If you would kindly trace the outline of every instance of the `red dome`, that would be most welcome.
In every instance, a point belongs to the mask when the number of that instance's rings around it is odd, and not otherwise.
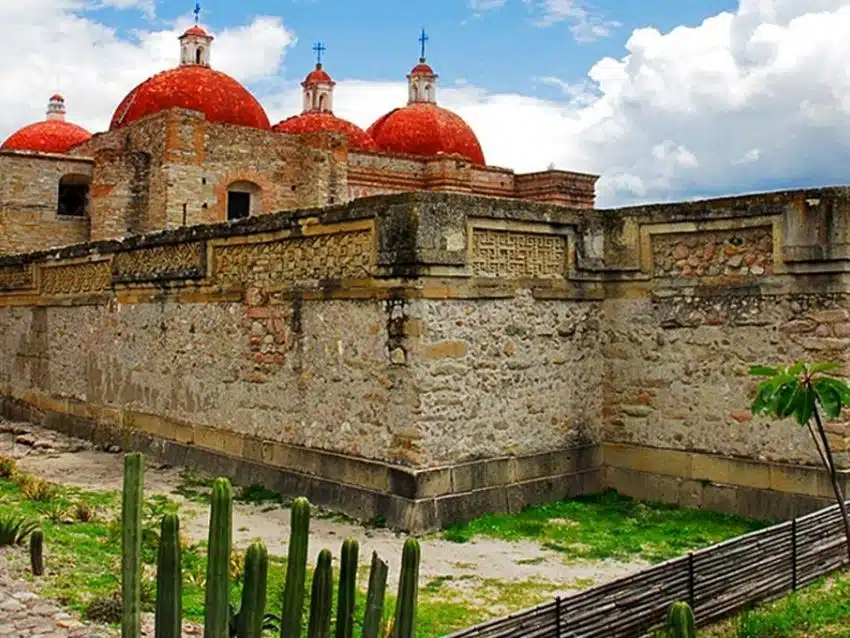
[[[171,108],[182,108],[203,112],[208,121],[268,129],[270,125],[267,115],[254,96],[236,80],[225,74],[200,65],[184,65],[155,75],[133,89],[118,106],[110,124],[110,131],[147,116]]]
[[[204,29],[197,25],[194,25],[188,29],[183,35],[186,36],[193,36],[191,35],[197,36],[208,37],[208,33]]]
[[[425,156],[434,156],[440,154],[460,154],[476,164],[484,165],[485,161],[480,144],[475,134],[465,121],[453,112],[431,103],[413,103],[405,107],[396,109],[378,119],[368,130],[379,149],[393,152]]]
[[[411,70],[410,75],[416,75],[420,74],[427,75],[435,75],[435,74],[431,66],[424,62],[420,62]]]
[[[320,132],[335,132],[347,134],[350,147],[361,149],[375,149],[376,145],[371,136],[355,124],[335,116],[331,113],[314,111],[300,114],[286,119],[275,125],[272,130],[282,133],[294,134]]]
[[[89,140],[92,136],[87,130],[68,122],[56,120],[50,120],[32,124],[21,129],[9,137],[0,147],[4,149],[33,151],[55,153],[65,153],[73,147]]]
[[[305,84],[312,83],[334,83],[327,72],[323,70],[321,63],[318,63],[315,69],[307,75],[304,81]]]

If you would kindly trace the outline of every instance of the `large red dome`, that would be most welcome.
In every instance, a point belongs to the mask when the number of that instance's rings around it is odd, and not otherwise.
[[[27,126],[19,130],[6,139],[0,148],[12,150],[20,150],[57,153],[65,153],[73,147],[89,140],[92,136],[86,129],[68,122],[56,120],[38,122]]]
[[[379,149],[392,152],[426,156],[434,156],[440,154],[460,154],[476,164],[484,165],[485,161],[482,149],[476,135],[465,121],[455,113],[431,103],[416,102],[394,110],[378,119],[368,130]]]
[[[274,126],[273,131],[292,134],[320,132],[325,131],[343,133],[347,135],[350,147],[361,149],[375,149],[376,145],[371,136],[357,125],[336,116],[329,112],[311,111],[287,118]]]
[[[150,115],[171,108],[182,108],[203,112],[208,121],[268,129],[270,125],[267,115],[255,97],[236,80],[225,74],[201,65],[184,65],[155,75],[133,89],[117,108],[110,124],[110,131]]]

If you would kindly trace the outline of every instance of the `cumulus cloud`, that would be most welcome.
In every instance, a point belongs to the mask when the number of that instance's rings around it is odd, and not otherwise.
[[[846,64],[850,51],[850,0],[741,0],[737,9],[710,17],[697,26],[676,28],[664,33],[652,28],[636,29],[619,55],[597,61],[583,78],[537,77],[536,82],[561,89],[560,100],[486,91],[472,80],[439,88],[439,103],[460,113],[479,134],[488,162],[522,171],[542,170],[552,163],[559,168],[601,174],[598,202],[604,206],[850,181],[845,168],[850,162],[850,69]],[[190,21],[167,30],[139,32],[129,41],[77,10],[80,5],[72,0],[31,0],[24,11],[18,2],[0,5],[0,83],[16,90],[0,92],[0,138],[24,123],[42,118],[47,95],[58,89],[67,94],[70,117],[95,130],[103,130],[120,99],[140,80],[177,62],[176,36]],[[212,64],[250,84],[275,122],[300,110],[300,73],[279,74],[286,50],[295,37],[278,18],[258,18],[248,25],[217,32]],[[336,113],[365,127],[381,114],[406,102],[407,94],[403,72],[396,83],[337,77]]]

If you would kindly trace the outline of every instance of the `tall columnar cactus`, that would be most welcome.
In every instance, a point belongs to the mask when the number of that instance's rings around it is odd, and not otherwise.
[[[323,549],[319,555],[313,577],[310,606],[310,614],[308,628],[308,638],[329,638],[332,609],[333,587],[332,554],[329,550]]]
[[[237,622],[237,638],[261,638],[263,630],[267,593],[267,578],[269,561],[267,548],[262,542],[256,541],[246,550],[244,572],[244,581],[241,605]]]
[[[408,539],[405,543],[403,550],[401,574],[400,575],[395,615],[393,638],[415,638],[418,588],[418,580],[421,551],[419,543],[416,539]]]
[[[179,533],[179,517],[175,514],[166,514],[161,520],[161,531],[157,559],[157,573],[155,623],[155,638],[181,638],[182,632],[182,585],[181,552]]]
[[[378,557],[377,553],[373,551],[369,582],[362,634],[363,638],[378,638],[382,622],[388,570],[388,565]]]
[[[343,542],[340,563],[340,577],[338,593],[338,603],[336,623],[336,638],[354,638],[354,614],[359,546],[356,539],[348,538]]]
[[[309,532],[310,504],[304,497],[295,500],[292,507],[291,516],[291,528],[288,554],[286,580],[284,585],[283,606],[281,621],[281,638],[300,638],[306,583],[306,569]]]
[[[44,568],[43,559],[43,533],[39,528],[31,533],[29,546],[30,554],[31,569],[34,576],[39,576],[43,575]]]
[[[669,609],[667,621],[667,627],[670,638],[696,638],[695,621],[693,611],[687,602],[675,602]]]
[[[228,479],[218,478],[214,482],[212,491],[208,549],[207,579],[205,597],[205,609],[204,638],[229,638],[230,609],[229,605],[230,567],[232,532],[232,488]]]
[[[144,474],[144,459],[140,453],[130,453],[125,456],[122,504],[122,620],[121,628],[123,638],[136,638],[140,637],[141,573],[142,510]]]

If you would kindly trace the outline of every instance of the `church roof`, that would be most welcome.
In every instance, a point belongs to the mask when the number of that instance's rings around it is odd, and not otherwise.
[[[323,68],[322,63],[317,63],[315,69],[308,74],[304,80],[304,84],[313,83],[333,83],[332,79],[328,73]]]
[[[435,156],[441,154],[453,154],[460,155],[479,165],[485,165],[484,155],[477,137],[469,125],[458,115],[433,103],[416,102],[394,110],[379,118],[368,130],[379,149],[392,152],[426,156]]]
[[[42,121],[24,127],[13,134],[5,140],[0,148],[10,150],[20,150],[59,153],[65,153],[75,146],[87,141],[91,138],[91,133],[79,126],[69,122],[59,121]]]
[[[282,133],[296,134],[318,132],[331,132],[347,134],[350,147],[361,149],[375,149],[376,145],[371,136],[358,126],[327,111],[309,111],[288,118],[275,125],[272,130]]]
[[[252,94],[236,80],[225,74],[202,65],[184,65],[155,75],[134,88],[118,106],[111,121],[110,130],[129,124],[146,116],[171,108],[183,108],[203,112],[208,121],[268,129],[270,124],[264,109]]]

